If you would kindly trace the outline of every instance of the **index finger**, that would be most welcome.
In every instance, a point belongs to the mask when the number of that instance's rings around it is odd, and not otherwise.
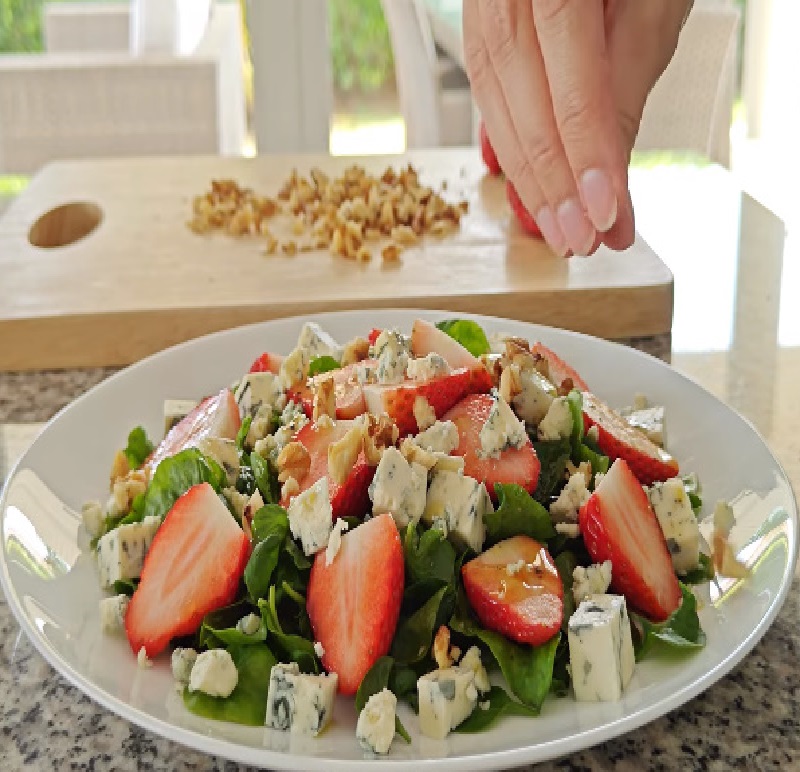
[[[628,217],[627,159],[623,151],[615,110],[609,62],[606,48],[603,0],[530,0],[540,46],[550,86],[553,107],[563,146],[584,206],[595,228],[602,233],[609,231],[621,217]]]

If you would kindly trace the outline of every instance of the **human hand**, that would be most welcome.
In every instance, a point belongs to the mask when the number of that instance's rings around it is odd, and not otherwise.
[[[626,249],[634,240],[634,215],[628,187],[627,167],[647,96],[672,57],[690,0],[463,0],[465,60],[474,95],[501,166],[553,250],[559,254],[592,254],[601,242],[614,249]]]

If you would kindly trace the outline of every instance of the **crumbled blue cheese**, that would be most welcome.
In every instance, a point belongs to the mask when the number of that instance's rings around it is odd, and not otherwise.
[[[374,355],[377,360],[375,374],[379,384],[395,384],[400,383],[404,380],[409,360],[410,348],[409,340],[397,330],[383,330],[376,340],[374,347]]]
[[[698,523],[693,511],[682,480],[676,477],[664,482],[655,482],[648,490],[648,496],[665,538],[675,572],[679,574],[685,574],[698,566],[700,553],[700,533]]]
[[[427,472],[420,464],[408,462],[396,448],[388,447],[383,453],[368,490],[373,506],[373,515],[391,513],[399,528],[420,520],[426,506]]]
[[[554,527],[558,534],[567,536],[569,538],[578,538],[580,535],[580,526],[576,523],[555,522]]]
[[[242,416],[250,416],[255,418],[257,414],[265,409],[271,413],[274,410],[281,410],[286,406],[284,385],[280,377],[270,372],[247,373],[242,379],[234,395]]]
[[[413,443],[431,452],[450,454],[459,446],[459,433],[456,426],[453,422],[449,421],[436,421],[433,425],[422,431],[413,438]]]
[[[341,361],[343,348],[339,343],[317,323],[313,322],[306,322],[300,333],[297,344],[297,348],[306,350],[312,359],[323,356],[329,356],[338,361]]]
[[[566,397],[556,397],[552,402],[545,416],[538,425],[537,435],[540,441],[552,441],[567,438],[571,436],[573,425],[572,414]]]
[[[292,499],[289,505],[287,514],[292,535],[295,539],[300,539],[304,553],[309,557],[327,546],[332,527],[333,516],[327,477],[322,477],[319,481]]]
[[[567,483],[561,491],[557,499],[550,504],[549,511],[554,522],[563,522],[572,523],[577,522],[580,508],[590,499],[590,494],[586,486],[586,478],[580,470],[571,475]]]
[[[223,649],[210,649],[199,654],[191,670],[188,688],[190,693],[199,691],[210,696],[226,698],[233,692],[238,682],[238,672],[229,651]]]
[[[194,649],[190,648],[177,647],[173,651],[171,657],[171,667],[173,678],[180,684],[188,684],[190,679],[192,669],[197,659],[198,655]]]
[[[237,621],[236,628],[238,631],[245,635],[252,636],[258,633],[261,627],[262,620],[259,614],[249,613]]]
[[[484,515],[493,511],[493,505],[484,484],[468,476],[456,472],[444,470],[435,470],[432,478],[423,516],[426,523],[433,524],[438,523],[443,532],[460,546],[467,546],[480,553],[485,537]]]
[[[475,685],[479,693],[483,694],[490,691],[491,686],[487,672],[481,661],[481,654],[480,649],[476,646],[472,646],[466,652],[459,663],[459,667],[472,670],[475,681]]]
[[[211,458],[219,464],[225,472],[228,484],[232,486],[236,483],[239,473],[240,466],[238,448],[233,440],[214,437],[204,437],[198,443],[197,448],[204,455]]]
[[[519,420],[504,398],[499,395],[494,395],[494,403],[479,434],[480,442],[479,456],[486,458],[498,458],[503,451],[512,448],[522,448],[529,440],[523,423]]]
[[[101,626],[102,632],[111,634],[123,632],[125,629],[125,617],[129,603],[129,597],[123,593],[115,596],[101,599],[99,605]]]
[[[359,714],[356,730],[356,737],[360,745],[364,750],[376,754],[383,755],[388,753],[395,734],[395,726],[397,698],[389,689],[385,689],[371,696]]]
[[[317,657],[321,659],[324,656],[325,652],[323,645],[318,641],[314,643],[314,650]]]
[[[269,727],[281,730],[289,730],[293,733],[317,735],[326,727],[331,720],[338,679],[336,673],[316,675],[301,674],[296,663],[274,665],[271,671],[268,690],[265,724]]]
[[[81,514],[84,527],[91,538],[97,538],[102,532],[105,526],[105,516],[102,505],[99,501],[94,500],[86,503],[82,506]]]
[[[425,357],[409,359],[407,367],[407,377],[416,381],[425,381],[446,375],[450,372],[450,367],[444,358],[438,354],[434,353],[429,353]]]
[[[475,683],[475,672],[470,668],[459,665],[443,669],[435,670],[419,678],[417,682],[420,728],[423,734],[434,739],[443,739],[472,713],[478,701],[478,690]]]
[[[280,368],[280,382],[286,390],[304,382],[308,375],[310,360],[310,355],[307,349],[299,347],[293,350],[283,361]]]
[[[97,543],[97,554],[101,587],[110,588],[116,581],[136,579],[140,577],[145,555],[161,522],[158,516],[148,516],[141,522],[121,525],[103,536]]]
[[[426,398],[421,395],[415,397],[413,408],[413,414],[420,431],[426,430],[435,424],[437,419],[435,411]]]
[[[326,550],[325,559],[326,565],[331,565],[341,547],[342,533],[348,530],[348,523],[339,517],[336,521],[330,534]]]
[[[663,448],[666,443],[665,410],[664,406],[654,406],[641,409],[633,410],[624,416],[629,425],[645,434],[653,443]]]
[[[615,595],[593,595],[581,603],[570,619],[568,625],[568,638],[573,688],[578,701],[615,701],[620,699],[633,674],[635,661],[630,628],[624,597]]]
[[[519,380],[520,392],[513,396],[511,403],[516,413],[523,421],[534,426],[538,425],[546,415],[553,401],[557,395],[557,389],[551,382],[534,369],[530,368],[523,368],[519,374]]]
[[[600,564],[593,564],[587,567],[577,566],[573,571],[573,585],[572,589],[575,602],[579,604],[585,599],[593,595],[604,595],[610,586],[612,577],[612,562],[608,560]]]

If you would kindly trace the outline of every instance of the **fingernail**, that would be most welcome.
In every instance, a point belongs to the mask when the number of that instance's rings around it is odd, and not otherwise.
[[[614,224],[617,218],[618,207],[617,200],[609,175],[605,171],[597,169],[589,169],[583,173],[580,179],[580,190],[583,201],[590,219],[597,231],[603,233],[609,230]]]
[[[590,251],[595,239],[595,229],[589,221],[580,203],[575,199],[568,199],[560,204],[558,208],[558,221],[560,228],[566,239],[568,245],[577,255],[585,255]]]
[[[560,257],[564,257],[568,249],[566,240],[557,221],[552,209],[548,206],[543,206],[537,213],[534,218],[544,238],[554,252]]]

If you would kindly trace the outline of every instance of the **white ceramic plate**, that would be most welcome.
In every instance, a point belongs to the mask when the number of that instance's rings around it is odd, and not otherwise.
[[[149,358],[111,378],[65,409],[49,424],[15,467],[0,501],[2,544],[0,575],[9,604],[39,651],[57,670],[102,705],[148,730],[208,753],[269,768],[346,770],[383,763],[364,758],[354,737],[355,711],[351,700],[338,699],[333,728],[317,739],[199,719],[186,711],[174,687],[165,654],[149,669],[138,668],[125,639],[101,635],[98,614],[99,587],[78,513],[83,501],[104,495],[111,458],[134,425],[143,424],[152,437],[160,435],[164,397],[200,397],[236,380],[262,350],[290,351],[304,320],[288,319],[229,331],[193,341]],[[476,317],[489,332],[504,332],[545,342],[573,364],[598,394],[617,407],[629,403],[636,391],[667,407],[670,447],[685,469],[699,472],[709,512],[716,498],[733,500],[738,523],[732,537],[753,573],[747,581],[723,580],[700,590],[701,620],[709,641],[705,649],[681,661],[648,661],[637,666],[632,682],[619,703],[587,704],[549,697],[539,719],[504,719],[493,730],[475,735],[452,735],[442,743],[421,738],[414,714],[400,713],[414,737],[412,746],[396,739],[389,758],[401,769],[505,768],[568,754],[629,731],[690,700],[724,675],[749,652],[774,620],[789,588],[797,555],[798,510],[786,475],[752,426],[707,392],[656,359],[617,345],[562,331],[498,319]],[[338,339],[345,340],[374,326],[395,326],[408,331],[415,316],[442,318],[442,314],[384,310],[332,314],[315,317]]]

